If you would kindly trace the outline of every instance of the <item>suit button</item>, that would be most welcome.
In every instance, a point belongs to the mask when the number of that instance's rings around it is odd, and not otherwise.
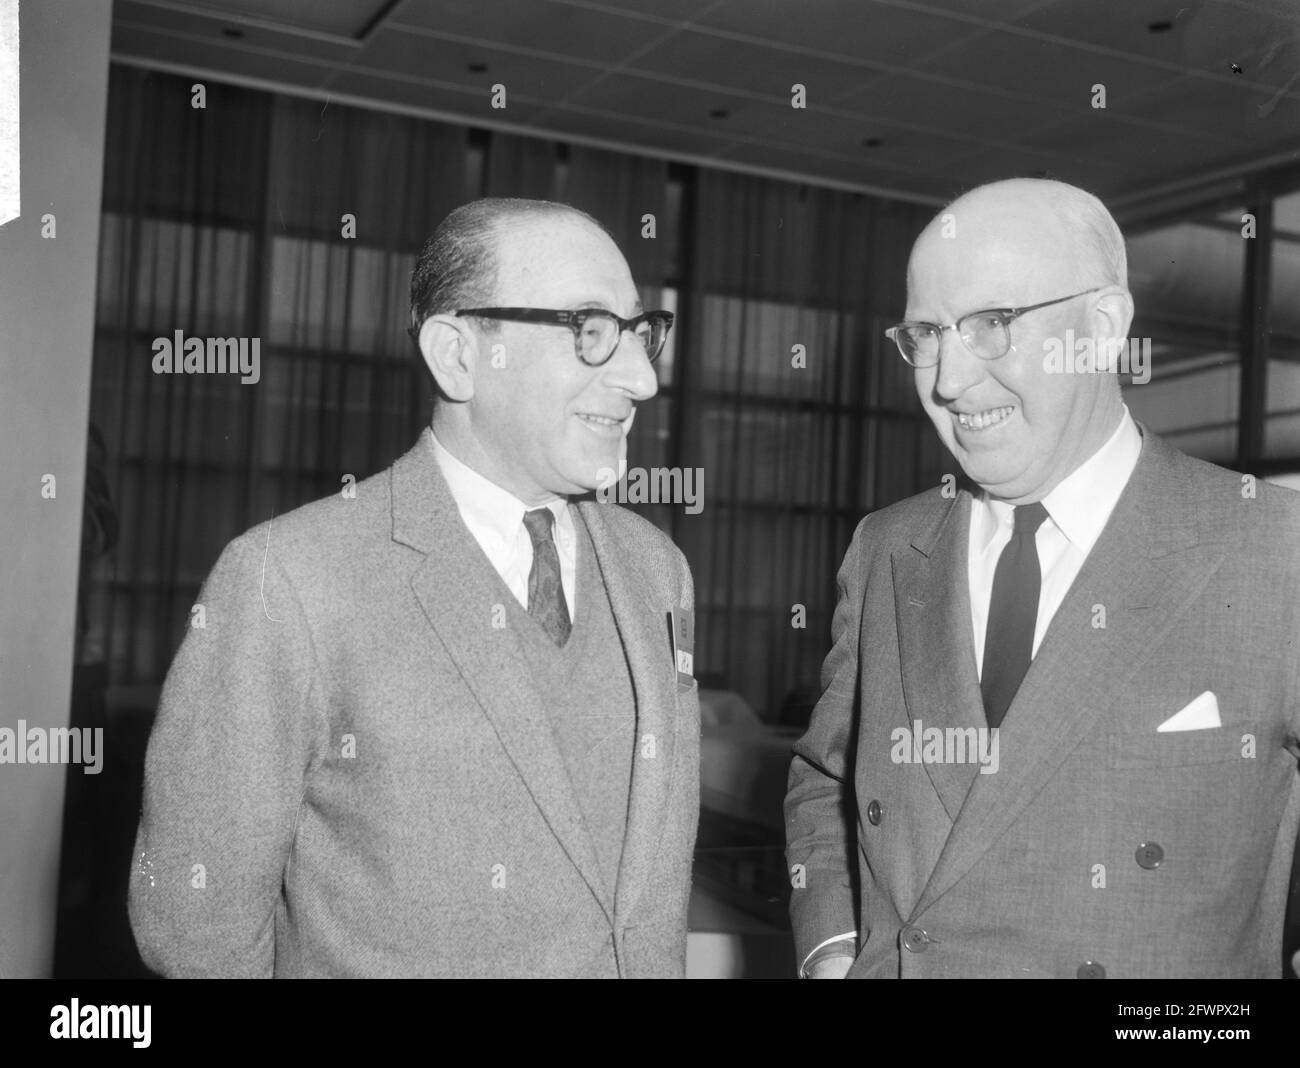
[[[1164,858],[1164,851],[1159,844],[1152,842],[1140,844],[1136,852],[1136,860],[1140,867],[1150,870],[1159,867]]]
[[[883,815],[883,808],[878,800],[872,800],[867,807],[867,818],[871,825],[878,826],[881,822]]]
[[[1080,965],[1077,970],[1076,975],[1078,979],[1106,979],[1106,974],[1105,969],[1100,963],[1089,961]]]
[[[929,934],[922,928],[908,925],[901,933],[901,941],[904,948],[910,952],[917,953],[925,952],[932,940]]]

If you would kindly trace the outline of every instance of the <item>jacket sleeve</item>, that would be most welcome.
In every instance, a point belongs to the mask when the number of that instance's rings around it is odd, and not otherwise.
[[[832,622],[832,648],[823,665],[821,679],[823,693],[812,715],[808,731],[795,745],[785,804],[788,868],[791,879],[791,915],[798,963],[825,942],[858,931],[854,823],[853,756],[859,712],[859,646],[865,581],[864,520],[858,527],[838,574],[838,599]]]
[[[316,657],[303,611],[262,527],[228,545],[191,610],[189,630],[165,682],[146,757],[144,799],[129,885],[129,916],[142,957],[149,968],[171,977],[268,977],[274,972],[275,918],[311,752],[320,732],[310,704]]]

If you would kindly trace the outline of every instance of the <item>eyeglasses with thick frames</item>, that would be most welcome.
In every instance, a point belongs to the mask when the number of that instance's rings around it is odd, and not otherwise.
[[[1095,292],[1104,287],[1094,287],[1085,291],[1023,307],[987,309],[971,313],[948,326],[925,322],[902,322],[886,330],[886,335],[895,342],[904,360],[913,367],[922,368],[933,366],[938,362],[943,332],[954,329],[972,355],[984,360],[993,360],[1005,355],[1011,348],[1009,325],[1015,319],[1024,314]]]
[[[602,366],[611,359],[625,331],[631,331],[642,345],[649,361],[653,363],[661,353],[674,319],[673,312],[658,310],[645,312],[630,319],[625,319],[608,310],[593,308],[566,310],[508,307],[456,310],[457,316],[568,326],[574,334],[576,356],[585,364],[595,367]]]

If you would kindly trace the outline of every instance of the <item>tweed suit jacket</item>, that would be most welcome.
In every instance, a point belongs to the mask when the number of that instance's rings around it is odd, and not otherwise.
[[[805,887],[793,889],[791,909],[800,961],[824,939],[859,931],[851,977],[1259,977],[1280,975],[1283,913],[1300,808],[1300,496],[1189,458],[1144,430],[1140,459],[1114,511],[1051,623],[999,732],[998,769],[986,775],[975,762],[908,762],[896,743],[916,730],[986,728],[974,655],[967,570],[970,494],[924,493],[864,518],[845,557],[822,696],[792,761],[786,807],[789,863],[803,865]],[[1208,690],[1219,707],[1221,727],[1182,731],[1156,729]]]
[[[391,468],[356,485],[355,497],[320,500],[255,528],[228,545],[200,594],[206,626],[190,629],[168,675],[148,750],[144,803],[130,888],[130,917],[145,963],[170,976],[674,977],[684,975],[687,898],[698,812],[698,696],[696,683],[676,674],[667,621],[670,610],[693,611],[692,579],[682,554],[657,528],[615,505],[579,501],[630,670],[638,711],[625,847],[614,891],[601,879],[593,842],[504,604],[510,594],[464,526],[425,437]]]

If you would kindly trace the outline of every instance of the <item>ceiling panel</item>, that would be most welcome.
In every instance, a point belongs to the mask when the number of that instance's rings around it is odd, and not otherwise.
[[[1117,174],[1121,174],[1127,179],[1144,180],[1146,176],[1137,168],[1123,161],[1108,160],[1081,144],[1077,152],[1067,156],[1045,154],[1028,149],[1010,159],[1005,152],[987,150],[947,161],[939,173],[944,199],[950,199],[961,192],[986,182],[1013,176],[1048,177],[1073,183],[1091,190],[1103,190],[1115,187]]]
[[[573,8],[586,11],[603,9],[613,12],[621,12],[632,18],[648,22],[664,23],[689,21],[710,8],[729,1],[727,0],[625,0],[543,0],[506,0],[506,6],[520,6],[542,3],[552,6]],[[441,0],[415,0],[416,3],[436,8],[441,5]]]
[[[1034,147],[1045,152],[1085,154],[1106,161],[1109,166],[1123,168],[1132,179],[1166,173],[1172,168],[1175,172],[1186,172],[1190,163],[1198,159],[1211,161],[1231,155],[1232,149],[1220,147],[1218,157],[1206,154],[1206,145],[1190,141],[1184,136],[1147,131],[1139,138],[1133,138],[1128,131],[1098,125],[1087,138],[1081,138],[1073,127],[1061,127],[1048,133],[1038,133],[1033,139]]]
[[[1176,3],[1160,0],[1102,0],[1090,5],[1055,2],[1015,20],[1018,28],[1074,42],[1172,61],[1176,61],[1183,29],[1200,5],[1198,0],[1180,0]],[[1159,22],[1172,22],[1175,28],[1167,32],[1150,32],[1148,25]]]
[[[389,28],[379,30],[358,59],[360,65],[375,71],[464,82],[468,88],[481,90],[486,102],[495,83],[505,85],[507,106],[514,95],[546,101],[562,98],[589,84],[603,74],[602,67],[575,60],[556,61],[488,47],[467,49],[461,45],[420,35],[405,34]],[[487,71],[480,73],[469,71],[469,64],[486,63]]]
[[[948,186],[943,175],[918,174],[886,166],[874,166],[856,159],[818,158],[810,162],[805,151],[775,144],[770,146],[745,144],[727,152],[724,158],[727,162],[803,175],[811,182],[828,181],[849,184],[860,184],[879,189],[910,189],[913,194],[933,199],[946,198]]]
[[[322,38],[303,34],[292,27],[271,28],[261,24],[253,25],[233,21],[217,12],[199,17],[192,10],[164,7],[132,0],[115,0],[113,23],[115,27],[129,25],[159,34],[171,33],[201,41],[211,42],[214,47],[224,50],[220,55],[229,55],[231,50],[268,50],[296,58],[316,58],[340,63],[357,51],[358,43],[340,38]]]
[[[389,4],[389,0],[221,0],[215,3],[204,0],[191,0],[190,7],[199,10],[210,10],[222,14],[230,14],[283,23],[317,31],[355,37]]]
[[[933,14],[946,15],[956,21],[995,23],[1014,23],[1024,18],[1030,13],[1053,5],[1057,0],[876,0],[883,7],[897,6],[915,10],[923,10]],[[1109,0],[1109,2],[1131,2],[1131,0]]]
[[[654,124],[660,123],[677,125],[685,129],[695,129],[719,142],[727,140],[737,132],[744,134],[765,129],[785,113],[781,106],[722,93],[706,93],[696,88],[649,81],[625,74],[606,78],[565,101],[556,103],[557,114],[570,107],[590,110],[604,114],[618,114]],[[710,113],[719,109],[726,112],[725,118],[711,118]]]
[[[775,0],[734,0],[702,12],[694,21],[698,27],[763,39],[781,45],[851,57],[862,63],[908,64],[954,36],[970,32],[968,25],[940,15],[922,13],[906,8],[861,3],[847,4],[839,0],[803,0],[796,4]]]
[[[1091,87],[1098,83],[1105,85],[1108,99],[1159,84],[1169,78],[1168,72],[1133,61],[1082,53],[1066,63],[1059,48],[1005,36],[987,35],[979,39],[976,47],[949,53],[933,64],[923,64],[918,69],[966,81],[973,85],[997,88],[1086,110],[1090,108]]]
[[[1294,33],[1297,10],[1296,0],[1281,0],[1257,6],[1202,0],[1109,0],[1090,5],[1062,1],[1018,21],[1019,26],[1061,38],[1064,43],[1082,43],[1186,67],[1227,73],[1228,65],[1258,51],[1258,47]],[[1170,30],[1152,33],[1148,28],[1151,23],[1170,22]]]
[[[836,107],[857,112],[868,119],[877,118],[885,122],[930,129],[944,128],[971,138],[992,138],[1004,141],[1014,140],[1019,130],[1060,120],[1066,112],[1060,105],[1025,96],[1000,95],[955,88],[950,85],[917,77],[888,76],[876,80],[838,101]],[[882,131],[881,136],[888,139],[888,131]]]
[[[877,73],[865,67],[840,63],[793,54],[774,46],[736,42],[721,42],[716,38],[694,34],[678,34],[637,59],[633,65],[637,70],[726,86],[775,98],[789,105],[792,84],[805,84],[809,106],[822,105],[858,90]]]
[[[333,75],[327,86],[332,93],[373,100],[376,93],[383,93],[387,101],[405,109],[455,115],[469,125],[487,123],[532,124],[542,107],[520,96],[507,96],[508,107],[503,110],[492,109],[487,95],[476,88],[430,79],[412,79],[405,81],[395,81],[384,72],[365,69],[347,69]]]
[[[686,155],[701,157],[717,151],[719,145],[715,135],[638,122],[625,117],[591,112],[580,115],[581,137],[633,150],[636,154],[649,155],[670,159]],[[573,114],[540,114],[528,125],[539,133],[572,136],[575,123]]]
[[[113,26],[111,45],[113,53],[131,57],[138,62],[159,64],[172,69],[179,67],[209,72],[214,71],[240,79],[251,79],[271,83],[286,83],[311,88],[318,86],[336,68],[333,63],[307,59],[293,60],[278,54],[252,51],[201,38],[179,37],[171,34],[163,35],[127,24],[118,23]]]
[[[520,3],[497,0],[422,0],[402,5],[386,25],[395,30],[413,28],[452,39],[470,39],[543,51],[559,57],[571,56],[597,63],[615,64],[636,53],[672,30],[614,13],[535,0]],[[494,18],[485,18],[486,11],[494,11]]]
[[[1190,123],[1193,136],[1260,146],[1291,140],[1300,143],[1300,99],[1257,91],[1234,91],[1230,86],[1195,78],[1176,78],[1144,96],[1134,104],[1140,113],[1153,116],[1171,115],[1180,116],[1180,122]]]
[[[858,160],[863,167],[898,166],[906,170],[917,166],[916,159],[928,160],[957,151],[977,151],[986,145],[981,139],[956,130],[937,138],[931,133],[903,127],[885,129],[878,123],[867,119],[852,120],[810,112],[791,115],[778,111],[749,132],[733,131],[742,135],[736,140],[752,144],[777,144],[804,153],[812,161],[823,156],[847,157]],[[869,140],[879,140],[880,144],[865,144]]]
[[[1300,0],[399,0],[117,0],[113,57],[133,63],[215,71],[232,78],[433,114],[476,125],[504,125],[550,137],[638,147],[648,153],[733,167],[772,170],[872,189],[888,188],[904,198],[945,198],[979,180],[1042,171],[1084,182],[1101,195],[1128,198],[1222,168],[1246,169],[1259,159],[1300,158]],[[508,89],[505,110],[490,108],[491,87],[500,82]],[[790,108],[790,85],[807,86],[807,109]],[[1093,83],[1106,84],[1107,109],[1090,107]],[[1175,24],[1167,33],[1148,33],[1148,23],[1164,18]],[[1239,75],[1224,66],[1241,59]]]

